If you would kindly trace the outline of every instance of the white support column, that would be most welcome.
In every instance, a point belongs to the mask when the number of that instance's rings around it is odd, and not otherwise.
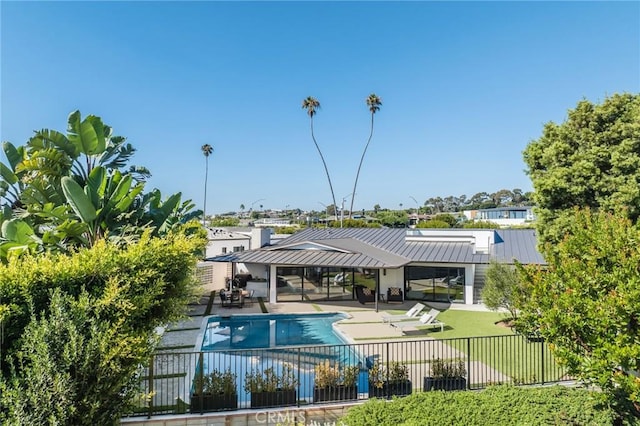
[[[475,265],[475,263],[465,267],[465,293],[464,291],[465,304],[469,305],[473,305],[474,289]]]
[[[277,299],[277,279],[276,270],[277,270],[276,266],[272,265],[270,265],[270,272],[269,277],[270,275],[269,298],[269,302],[272,303],[276,303]]]

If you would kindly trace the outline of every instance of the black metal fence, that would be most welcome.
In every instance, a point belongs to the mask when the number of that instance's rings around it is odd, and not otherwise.
[[[556,362],[543,341],[530,340],[520,335],[460,338],[437,340],[414,340],[344,345],[291,347],[287,348],[185,353],[157,353],[141,377],[141,391],[150,396],[131,415],[153,415],[283,406],[297,407],[302,405],[393,396],[435,389],[481,389],[491,384],[508,383],[519,385],[543,384],[572,380]]]

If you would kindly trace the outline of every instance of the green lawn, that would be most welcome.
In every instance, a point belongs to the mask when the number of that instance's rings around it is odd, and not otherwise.
[[[447,344],[470,356],[472,361],[480,361],[507,376],[514,382],[538,382],[543,376],[545,382],[560,380],[564,373],[559,369],[546,345],[538,342],[529,342],[524,336],[516,335],[510,328],[495,324],[505,317],[502,313],[459,310],[450,310],[442,310],[437,319],[445,324],[444,331],[440,333],[439,328],[424,328],[424,334],[437,339],[457,339],[469,337],[476,337],[497,336],[492,339],[475,339],[447,340]],[[498,336],[515,336],[512,338],[502,338]],[[394,310],[393,313],[403,313]]]
[[[493,312],[486,312],[459,310],[450,310],[442,310],[437,319],[445,324],[444,331],[440,333],[439,328],[424,328],[425,332],[431,337],[441,339],[463,337],[506,335],[514,334],[510,328],[496,325],[497,322],[504,318],[504,314]],[[389,314],[401,314],[406,311],[388,310]]]

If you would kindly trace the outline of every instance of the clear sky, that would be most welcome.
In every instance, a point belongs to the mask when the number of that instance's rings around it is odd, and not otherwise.
[[[314,95],[322,106],[314,120],[316,138],[327,161],[338,204],[351,193],[360,156],[369,135],[370,115],[364,100],[374,91],[384,102],[376,117],[374,134],[360,174],[354,209],[413,207],[431,197],[494,192],[502,188],[532,190],[521,154],[527,144],[540,136],[547,121],[563,122],[569,109],[585,98],[598,103],[615,92],[640,92],[640,2],[45,2],[1,2],[1,139],[23,145],[36,129],[49,128],[64,131],[69,112],[98,115],[138,149],[132,163],[148,167],[153,174],[146,189],[159,188],[165,196],[179,191],[203,208],[205,160],[200,147],[207,142],[215,148],[210,160],[207,214],[252,208],[321,210],[332,201],[322,163],[310,136],[308,115],[300,108],[303,98]]]

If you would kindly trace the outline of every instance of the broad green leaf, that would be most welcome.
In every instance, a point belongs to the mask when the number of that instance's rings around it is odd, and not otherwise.
[[[23,149],[18,150],[14,145],[9,142],[3,142],[3,150],[12,169],[15,170],[17,165],[23,160],[23,155],[22,153]]]
[[[32,241],[31,237],[34,233],[33,229],[25,222],[21,220],[15,219],[13,220],[5,221],[2,225],[2,234],[7,240],[15,242],[22,244],[26,244],[31,241]]]
[[[115,210],[122,212],[126,211],[135,199],[142,191],[144,188],[144,184],[140,183],[134,187],[130,192],[117,203],[115,207]]]
[[[99,117],[93,115],[89,115],[84,121],[90,123],[95,133],[96,137],[96,146],[94,150],[91,154],[100,154],[105,151],[106,147],[107,137],[105,134],[105,125]]]
[[[82,147],[82,151],[81,152],[87,155],[92,155],[96,154],[98,146],[98,136],[94,127],[93,124],[85,119],[80,126],[80,143]]]
[[[109,200],[108,205],[114,206],[118,204],[118,203],[129,191],[131,187],[132,179],[131,175],[127,175],[120,181],[114,191],[111,195]]]
[[[17,183],[18,179],[14,172],[5,165],[4,163],[0,162],[0,175],[8,184],[12,185],[16,183]]]
[[[104,167],[98,166],[93,169],[89,175],[85,189],[94,206],[98,206],[100,198],[104,192],[104,187],[106,184],[106,171]]]
[[[20,255],[29,251],[29,247],[28,245],[10,241],[0,243],[0,257],[7,259],[11,257],[16,257]]]
[[[63,177],[61,181],[63,191],[68,202],[74,211],[84,223],[90,223],[96,219],[96,209],[79,184],[69,177]]]

